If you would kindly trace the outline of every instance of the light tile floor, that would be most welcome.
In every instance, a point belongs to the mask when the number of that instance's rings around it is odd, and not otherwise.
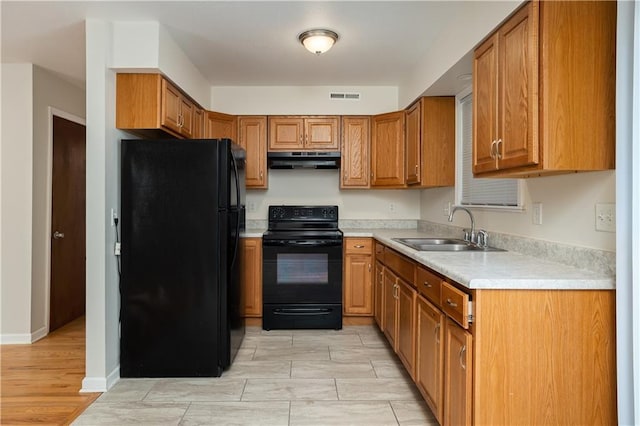
[[[137,379],[122,379],[87,409],[73,424],[78,425],[314,425],[438,425],[412,381],[378,329],[373,326],[348,326],[340,330],[284,330],[264,331],[258,328],[248,328],[242,347],[233,365],[219,378]]]

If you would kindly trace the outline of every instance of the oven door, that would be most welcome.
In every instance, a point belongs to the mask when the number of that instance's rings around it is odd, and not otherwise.
[[[269,304],[341,303],[342,295],[342,240],[304,239],[306,240],[263,240],[263,302]]]

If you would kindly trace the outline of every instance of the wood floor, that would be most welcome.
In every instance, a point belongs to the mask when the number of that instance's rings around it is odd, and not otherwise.
[[[81,317],[55,331],[44,338],[30,345],[0,345],[1,380],[0,391],[0,424],[5,425],[37,424],[58,425],[68,425],[98,397],[101,393],[79,393],[82,380],[85,375],[85,318]]]

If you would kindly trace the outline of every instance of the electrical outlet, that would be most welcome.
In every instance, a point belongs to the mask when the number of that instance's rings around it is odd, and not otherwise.
[[[395,212],[395,204],[393,203],[389,203],[389,211],[391,212]]]
[[[256,210],[256,206],[255,202],[249,202],[247,207],[249,212],[255,212]]]
[[[611,232],[615,232],[616,226],[616,220],[615,203],[597,203],[595,206],[595,223],[596,231]]]
[[[542,203],[537,202],[532,204],[532,223],[535,225],[542,225]]]
[[[450,216],[452,203],[450,202],[449,202],[443,205],[443,216],[448,217]]]

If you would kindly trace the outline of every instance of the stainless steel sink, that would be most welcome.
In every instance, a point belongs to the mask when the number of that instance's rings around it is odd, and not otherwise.
[[[393,240],[401,243],[409,247],[419,251],[499,251],[506,251],[501,249],[490,247],[482,248],[476,245],[473,245],[466,241],[460,239],[438,238],[394,238]]]

